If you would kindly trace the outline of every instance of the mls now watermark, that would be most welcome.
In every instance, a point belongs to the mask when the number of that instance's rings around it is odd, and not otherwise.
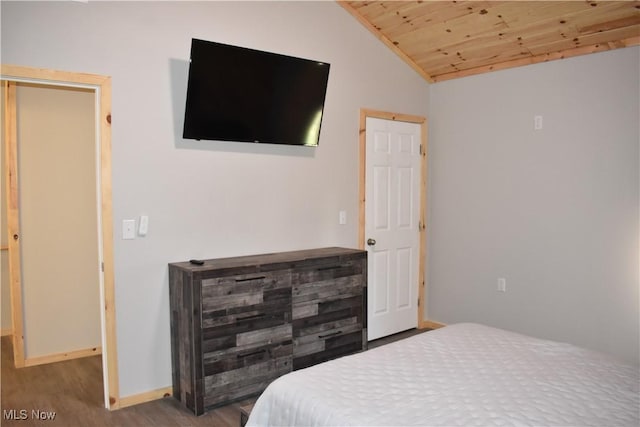
[[[34,409],[30,411],[25,409],[4,409],[3,412],[3,418],[6,420],[25,420],[29,419],[44,420],[54,420],[56,416],[56,411],[46,411],[38,409]]]

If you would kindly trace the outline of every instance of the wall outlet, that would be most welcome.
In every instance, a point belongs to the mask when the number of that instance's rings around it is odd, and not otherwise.
[[[497,289],[495,289],[499,292],[506,292],[506,279],[504,278],[498,278],[497,285]]]

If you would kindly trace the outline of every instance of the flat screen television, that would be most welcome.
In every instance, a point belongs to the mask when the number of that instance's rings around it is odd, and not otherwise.
[[[325,62],[300,58],[196,39],[192,39],[183,136],[185,139],[230,141],[314,146],[318,145],[330,65]]]

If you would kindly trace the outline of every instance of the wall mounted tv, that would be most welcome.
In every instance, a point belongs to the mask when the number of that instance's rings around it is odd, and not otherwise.
[[[196,39],[192,39],[190,62],[183,135],[185,139],[234,141],[313,146],[318,145],[330,65],[325,62],[299,58]]]

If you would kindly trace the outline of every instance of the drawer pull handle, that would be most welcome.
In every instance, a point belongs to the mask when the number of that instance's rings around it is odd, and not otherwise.
[[[322,339],[325,338],[341,334],[342,332],[341,330],[337,330],[323,335],[319,335],[318,338]]]
[[[249,357],[249,356],[261,354],[266,352],[266,349],[262,349],[260,350],[259,350],[247,353],[237,355],[238,358],[242,358]]]
[[[262,280],[266,278],[266,276],[258,276],[256,277],[252,277],[240,279],[235,279],[236,283],[240,283],[249,281],[258,280]]]
[[[264,313],[261,313],[257,314],[244,317],[240,317],[236,318],[236,321],[243,321],[248,320],[261,318],[266,316],[266,314]]]
[[[334,270],[336,269],[349,267],[351,265],[334,265],[336,266],[321,267],[317,268],[317,271]]]

